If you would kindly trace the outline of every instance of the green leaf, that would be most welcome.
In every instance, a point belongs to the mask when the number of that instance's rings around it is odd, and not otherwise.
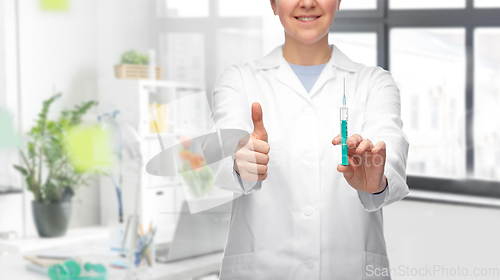
[[[130,50],[122,54],[121,59],[121,64],[137,64],[139,65],[144,64],[148,64],[148,56],[144,54],[138,53],[138,52],[134,50]]]
[[[28,189],[34,193],[36,201],[47,203],[60,201],[61,193],[61,189],[65,186],[77,187],[79,185],[87,183],[88,176],[83,177],[79,174],[75,170],[69,161],[69,153],[66,147],[66,131],[73,126],[79,125],[82,121],[83,116],[93,107],[99,104],[95,101],[87,101],[77,105],[73,109],[62,111],[58,120],[49,120],[48,116],[51,106],[62,94],[57,94],[42,102],[42,106],[34,125],[27,134],[30,136],[26,148],[27,158],[21,150],[24,162],[24,167],[19,165],[14,166],[25,178]],[[41,170],[47,171],[45,178],[45,183],[39,182],[41,178],[40,174]]]
[[[23,167],[18,165],[13,165],[14,168],[19,171],[22,175],[27,176],[29,176],[29,172]]]

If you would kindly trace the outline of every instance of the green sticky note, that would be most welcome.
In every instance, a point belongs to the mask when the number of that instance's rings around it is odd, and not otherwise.
[[[16,148],[20,146],[20,137],[15,131],[13,123],[12,118],[8,112],[0,108],[0,149]]]
[[[77,172],[82,173],[92,170],[102,170],[111,167],[113,163],[113,153],[111,145],[111,140],[109,131],[105,130],[96,124],[92,126],[80,126],[70,129],[67,133],[66,142],[70,157],[71,163]]]
[[[43,10],[52,11],[67,11],[69,7],[69,0],[41,0],[41,7]]]

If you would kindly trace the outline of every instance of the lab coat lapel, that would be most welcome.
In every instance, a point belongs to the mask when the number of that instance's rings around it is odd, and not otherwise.
[[[313,86],[313,87],[309,93],[310,98],[311,98],[320,91],[325,84],[329,81],[333,79],[335,79],[335,75],[333,69],[332,59],[330,59],[328,63],[325,66],[323,70],[317,80]]]
[[[342,51],[332,44],[331,46],[332,50],[332,54],[330,59],[323,70],[310,92],[309,95],[312,98],[316,94],[321,91],[324,86],[328,81],[333,80],[337,78],[335,74],[334,68],[338,68],[344,70],[348,72],[356,72],[359,68],[359,64],[354,62],[345,55]]]
[[[297,76],[289,64],[283,56],[282,49],[283,45],[278,46],[271,52],[261,59],[255,61],[255,65],[256,69],[265,69],[278,68],[275,78],[277,82],[293,90],[297,94],[301,96],[306,102],[312,103],[310,96]]]
[[[284,57],[281,54],[280,60],[280,64],[276,78],[280,82],[286,86],[290,88],[296,93],[303,97],[306,101],[312,104],[311,98],[309,94],[298,77]]]

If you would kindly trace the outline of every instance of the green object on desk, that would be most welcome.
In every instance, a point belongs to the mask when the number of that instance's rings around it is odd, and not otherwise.
[[[56,264],[51,266],[48,271],[48,275],[51,280],[106,280],[107,276],[107,272],[106,268],[102,265],[98,264],[85,263],[83,268],[85,272],[90,273],[95,272],[94,275],[80,275],[82,270],[79,263],[73,260],[69,260],[61,264]]]
[[[41,7],[43,10],[50,11],[67,11],[69,6],[68,4],[69,0],[41,0]]]

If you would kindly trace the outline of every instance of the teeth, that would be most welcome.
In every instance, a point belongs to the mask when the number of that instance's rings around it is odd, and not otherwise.
[[[317,18],[319,17],[297,17],[298,20],[305,21],[311,21],[316,19]]]

